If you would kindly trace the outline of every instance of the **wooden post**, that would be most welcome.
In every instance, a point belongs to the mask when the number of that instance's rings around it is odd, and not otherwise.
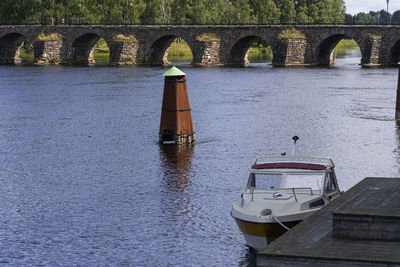
[[[398,76],[398,80],[396,101],[396,107],[395,118],[396,120],[400,120],[400,66],[398,62],[399,69]]]
[[[192,120],[191,111],[186,84],[186,74],[175,67],[173,67],[164,74],[165,80],[163,98],[161,118],[159,134],[159,142],[162,144],[166,143],[181,144],[195,144],[195,134]]]

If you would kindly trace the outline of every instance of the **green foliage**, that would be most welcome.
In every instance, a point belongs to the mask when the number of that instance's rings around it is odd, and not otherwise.
[[[109,49],[107,45],[107,44],[103,38],[100,38],[96,44],[95,46],[94,53],[94,59],[96,63],[105,64],[109,62]]]
[[[21,60],[22,63],[27,63],[32,64],[34,61],[34,57],[33,48],[32,46],[27,44],[28,43],[23,43],[19,51],[19,53]]]
[[[296,0],[297,6],[294,0],[0,0],[0,24],[38,24],[45,23],[46,18],[53,17],[56,24],[69,24],[74,18],[79,20],[84,24],[155,24],[159,25],[176,24],[257,24],[318,23],[343,23],[345,16],[345,6],[343,0]],[[382,12],[374,14],[360,14],[356,17],[359,23],[385,19],[389,17]],[[400,12],[392,18],[400,23]]]
[[[178,42],[177,40],[173,42],[172,42],[168,50],[168,58],[173,60],[174,58],[187,59],[192,58],[193,56],[190,48],[187,44],[187,43],[182,40]]]
[[[59,64],[61,61],[60,57],[57,56],[52,58],[51,57],[50,62],[52,64]]]
[[[147,2],[146,0],[146,5],[143,13],[141,17],[142,21],[142,23],[147,24],[161,24],[165,25],[167,24],[171,24],[172,20],[171,12],[171,8],[172,0],[148,0]]]
[[[349,17],[346,23],[351,24],[388,24],[390,19],[392,24],[400,24],[400,11],[397,11],[392,14],[394,15],[390,17],[390,14],[386,12],[388,11],[382,10],[381,10],[377,12],[371,11],[368,13],[361,12],[354,16],[351,21],[350,21]]]
[[[294,1],[290,0],[275,0],[275,2],[277,6],[280,10],[281,11],[280,22],[283,23],[294,23],[295,21],[296,14]]]
[[[345,39],[339,42],[335,48],[337,50],[354,50],[359,49],[357,42],[353,40],[349,40]]]
[[[127,36],[120,34],[116,36],[115,37],[113,40],[115,42],[138,42],[138,40],[132,35],[125,35]],[[100,39],[99,41],[101,40],[105,42],[104,39]]]
[[[301,32],[297,30],[293,29],[286,29],[288,30],[283,30],[278,36],[279,39],[306,39],[305,35]]]
[[[253,47],[249,49],[248,54],[248,58],[250,61],[255,60],[262,60],[271,61],[273,57],[273,55],[272,51],[270,47]]]
[[[254,13],[253,9],[248,0],[235,0],[230,2],[232,3],[230,10],[231,9],[232,14],[231,15],[231,19],[234,23],[241,24],[250,24],[255,22],[255,20],[253,14]]]
[[[354,40],[350,40],[344,39],[345,40],[341,40],[337,45],[334,50],[334,57],[337,58],[341,58],[345,56],[349,50],[359,50],[359,46],[358,45]]]
[[[38,37],[37,40],[40,41],[47,41],[54,40],[54,41],[58,40],[62,40],[62,36],[58,34],[54,33],[50,34],[47,35],[42,32]]]
[[[345,15],[344,4],[343,0],[338,1],[336,0],[323,0],[318,2],[320,8],[319,13],[319,18],[318,22],[329,23],[336,23],[343,22],[344,20]]]
[[[220,41],[221,39],[220,37],[215,34],[211,33],[210,34],[208,33],[203,33],[205,34],[201,34],[201,35],[196,37],[196,39],[197,41],[206,42]]]
[[[254,14],[257,19],[257,23],[262,24],[275,24],[280,22],[281,10],[278,8],[273,0],[253,0],[252,5],[254,10]]]
[[[374,39],[381,39],[384,37],[382,35],[372,34],[368,34],[368,36]]]

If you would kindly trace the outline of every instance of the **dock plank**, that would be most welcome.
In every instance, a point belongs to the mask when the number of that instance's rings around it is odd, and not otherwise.
[[[392,240],[373,240],[342,238],[338,238],[334,237],[332,230],[333,213],[338,212],[342,213],[357,214],[361,216],[365,214],[376,216],[389,216],[400,217],[400,179],[396,178],[366,178],[337,199],[302,222],[285,234],[267,246],[267,248],[259,253],[257,257],[257,264],[260,266],[273,266],[278,263],[283,266],[282,264],[287,261],[300,263],[305,262],[308,264],[313,261],[326,264],[343,264],[343,262],[351,263],[355,266],[362,265],[400,265],[400,241]]]

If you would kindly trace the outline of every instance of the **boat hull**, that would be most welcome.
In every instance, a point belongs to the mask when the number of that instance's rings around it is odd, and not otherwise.
[[[241,220],[237,218],[234,218],[236,222],[246,241],[247,245],[257,250],[261,250],[278,237],[288,231],[278,223],[258,223]],[[292,221],[290,222],[285,222],[284,225],[290,228],[294,227],[296,225],[302,221]]]

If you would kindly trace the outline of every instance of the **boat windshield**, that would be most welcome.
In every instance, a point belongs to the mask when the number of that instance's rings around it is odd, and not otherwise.
[[[279,188],[281,187],[282,177],[282,173],[250,173],[250,174],[247,186],[249,188],[264,189],[270,189]]]
[[[324,175],[323,173],[311,174],[302,174],[296,173],[298,174],[287,174],[283,176],[282,183],[282,188],[310,188],[314,190],[322,190],[323,179]]]
[[[248,188],[253,188],[263,190],[278,188],[310,188],[314,190],[321,190],[322,188],[324,173],[250,173],[249,179],[247,185]]]

